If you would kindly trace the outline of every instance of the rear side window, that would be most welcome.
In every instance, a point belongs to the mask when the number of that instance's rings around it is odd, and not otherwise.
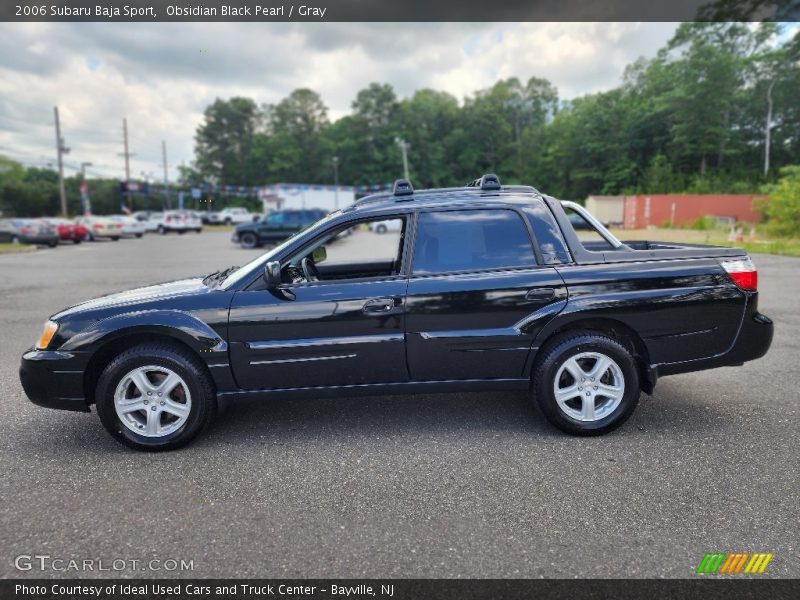
[[[562,264],[570,262],[570,256],[567,247],[560,230],[550,210],[542,200],[536,199],[531,205],[522,208],[533,230],[534,236],[539,248],[544,264]]]
[[[520,217],[511,210],[496,209],[492,210],[472,210],[420,213],[418,222],[413,274],[431,274],[463,271],[503,269],[536,266],[536,261],[528,231]]]

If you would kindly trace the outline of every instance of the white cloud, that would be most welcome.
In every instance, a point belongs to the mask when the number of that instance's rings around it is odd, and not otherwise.
[[[445,90],[460,98],[509,76],[547,78],[557,86],[562,99],[617,86],[625,66],[640,56],[653,56],[675,30],[675,23],[499,23],[416,23],[413,27],[368,23],[284,24],[177,23],[143,24],[5,24],[0,24],[0,152],[36,164],[54,161],[53,105],[60,107],[63,136],[72,150],[67,163],[94,162],[91,172],[111,176],[123,175],[121,121],[127,116],[134,178],[144,171],[160,176],[161,139],[167,140],[173,177],[178,163],[192,160],[193,136],[205,107],[217,97],[248,96],[260,103],[276,102],[297,87],[309,87],[321,93],[334,119],[347,113],[356,92],[374,81],[391,83],[401,97],[425,87]]]

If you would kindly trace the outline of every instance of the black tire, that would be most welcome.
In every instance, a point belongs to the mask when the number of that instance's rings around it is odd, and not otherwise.
[[[165,344],[154,343],[137,346],[125,351],[112,360],[103,371],[98,381],[96,389],[96,405],[98,414],[104,427],[116,440],[134,449],[146,451],[165,451],[177,449],[192,441],[211,421],[216,411],[216,399],[213,384],[199,360],[188,351]],[[114,393],[122,378],[136,368],[149,365],[162,366],[172,370],[182,378],[191,393],[191,408],[187,420],[179,429],[162,437],[149,437],[138,434],[124,425],[117,414],[114,404]]]
[[[600,334],[588,332],[576,332],[556,339],[542,347],[541,356],[534,368],[533,392],[535,400],[549,422],[561,430],[572,435],[587,436],[602,435],[615,429],[621,425],[631,416],[638,402],[641,391],[639,376],[636,361],[628,349],[615,340]],[[583,421],[571,416],[561,407],[556,399],[554,388],[559,371],[566,361],[584,353],[598,353],[612,359],[620,369],[624,390],[620,403],[607,415],[594,421]],[[600,409],[605,402],[610,402],[609,398],[598,395],[601,403],[597,405]],[[571,375],[564,373],[559,377],[566,377],[568,387]],[[606,377],[614,376],[607,372]],[[581,406],[584,401],[581,394]],[[576,381],[575,385],[582,385]]]
[[[47,245],[51,248],[55,248],[58,244],[60,242],[56,241],[49,241]]]
[[[240,235],[240,244],[242,248],[247,249],[252,249],[258,247],[258,238],[254,233],[250,232],[246,232]]]
[[[21,241],[19,237],[15,235],[13,236],[12,237],[10,243],[17,245],[21,243]]]
[[[138,233],[136,234],[135,234],[137,238],[142,238],[143,236],[143,234],[142,233]]]
[[[79,239],[73,239],[73,243],[76,244],[80,244],[81,242],[81,240]]]
[[[166,235],[167,231],[164,227],[160,226],[158,228],[158,232],[162,235]]]
[[[382,224],[379,224],[376,228],[376,232],[379,234],[383,234],[387,232],[387,228],[386,225]]]
[[[232,222],[233,221],[229,218],[226,218],[224,222],[225,225],[227,226],[231,226]]]
[[[184,235],[182,234],[186,233],[186,230],[178,230],[178,232],[176,232],[180,235]]]
[[[118,236],[112,236],[110,239],[113,241],[117,241],[121,238]]]

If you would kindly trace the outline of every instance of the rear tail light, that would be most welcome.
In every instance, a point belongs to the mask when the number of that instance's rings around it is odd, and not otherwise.
[[[171,216],[167,216],[165,219],[166,222],[171,222],[172,218]]]
[[[32,232],[33,231],[31,227],[29,226],[24,226],[20,228],[21,233],[27,234]]]
[[[116,224],[116,228],[118,229],[122,229],[123,227],[123,225],[121,224]]]
[[[722,266],[737,286],[743,290],[752,291],[756,291],[758,281],[757,270],[754,264],[749,257],[743,257],[745,258],[720,261]]]
[[[103,228],[103,225],[99,223],[96,223],[92,225],[95,230],[99,230]]]

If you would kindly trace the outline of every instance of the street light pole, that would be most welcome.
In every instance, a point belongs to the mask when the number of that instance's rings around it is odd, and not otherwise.
[[[81,180],[85,181],[86,177],[85,172],[86,167],[94,166],[92,162],[81,162],[80,164]]]
[[[61,135],[58,106],[54,106],[54,113],[56,136],[57,161],[58,165],[59,181],[59,192],[62,216],[67,218],[67,206],[63,173],[63,154],[69,153],[70,149],[65,146],[64,141]]]
[[[334,172],[335,197],[334,207],[337,211],[339,207],[338,198],[338,189],[339,185],[338,170],[339,156],[333,156],[332,160]]]
[[[401,148],[403,161],[404,177],[406,180],[410,180],[409,175],[408,162],[407,153],[411,146],[411,144],[401,138],[395,138],[395,143]]]

